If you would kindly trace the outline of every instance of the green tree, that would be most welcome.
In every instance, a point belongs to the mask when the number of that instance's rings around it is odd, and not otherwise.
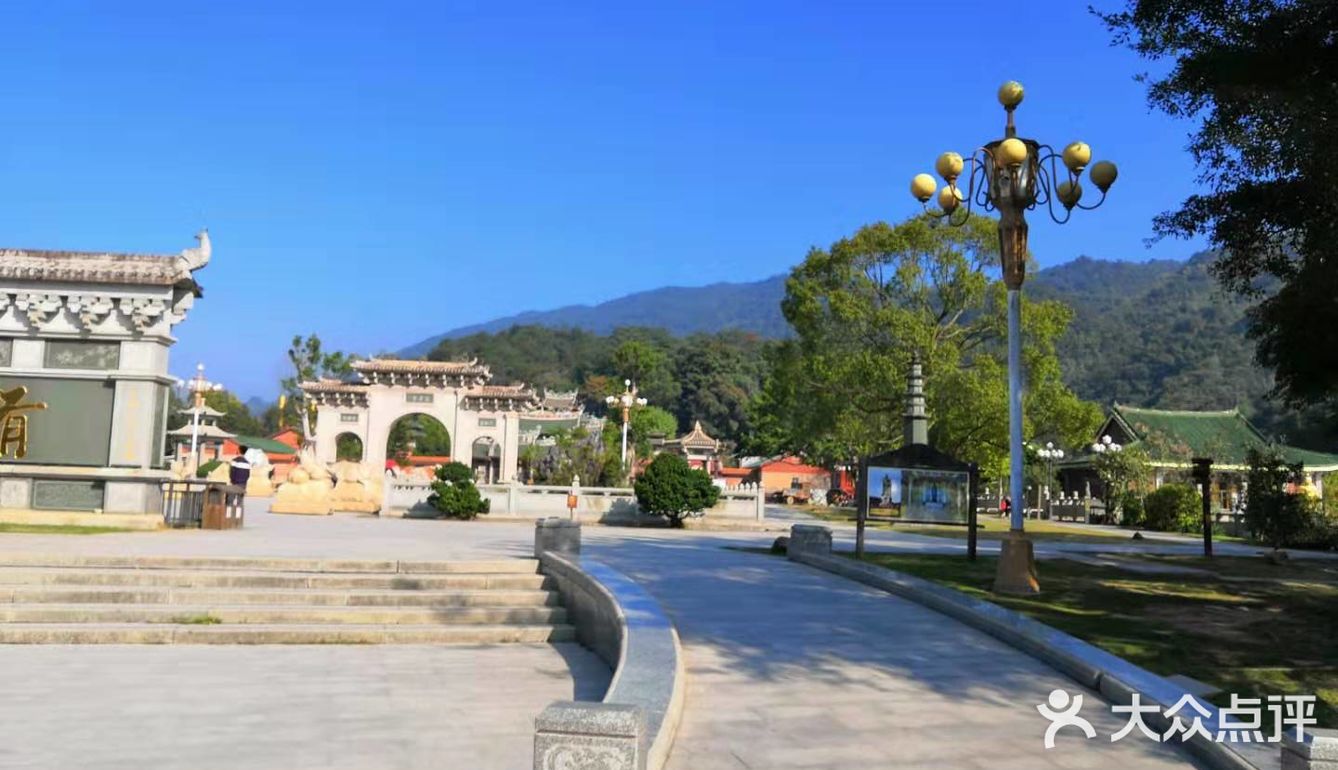
[[[300,335],[295,335],[286,354],[293,368],[293,375],[281,381],[281,388],[286,397],[286,408],[290,409],[295,423],[300,421],[305,442],[310,442],[313,438],[311,427],[311,413],[300,387],[301,383],[326,378],[342,378],[351,374],[351,358],[342,352],[330,352],[323,349],[321,341],[317,335],[312,334],[304,338]]]
[[[1173,116],[1199,121],[1189,145],[1206,191],[1189,196],[1177,210],[1159,215],[1153,226],[1159,235],[1206,236],[1219,252],[1212,271],[1227,289],[1260,300],[1249,316],[1258,361],[1274,370],[1277,391],[1293,404],[1332,403],[1338,390],[1338,345],[1315,345],[1316,330],[1338,326],[1338,155],[1332,151],[1338,123],[1338,57],[1333,54],[1338,28],[1338,5],[1330,0],[1129,0],[1123,11],[1101,14],[1118,42],[1157,63],[1170,62],[1157,77],[1145,75],[1151,105]]]
[[[472,519],[481,513],[487,513],[490,508],[490,502],[482,497],[474,482],[473,474],[468,466],[457,462],[448,462],[437,468],[428,501],[431,506],[447,517],[462,519]]]
[[[993,220],[973,217],[961,228],[943,226],[926,217],[916,217],[894,226],[882,223],[867,226],[825,250],[814,248],[788,278],[782,310],[797,336],[771,351],[772,373],[752,409],[758,435],[750,443],[753,448],[772,446],[803,453],[818,461],[847,461],[900,445],[907,369],[913,353],[921,357],[926,377],[926,393],[931,415],[931,443],[961,459],[979,463],[989,476],[1004,477],[1008,467],[1005,287],[986,272],[997,264],[998,235]],[[1026,434],[1053,436],[1072,446],[1087,438],[1100,420],[1099,409],[1080,400],[1062,384],[1055,345],[1071,317],[1068,309],[1058,302],[1029,302],[1023,312]]]
[[[1131,483],[1138,482],[1147,474],[1148,456],[1140,446],[1123,447],[1120,451],[1105,451],[1092,453],[1092,467],[1102,484],[1102,498],[1110,515],[1114,516],[1123,512],[1121,508]]]
[[[719,490],[706,472],[691,468],[686,460],[678,455],[665,453],[656,456],[635,481],[634,490],[640,508],[646,513],[666,517],[672,527],[681,528],[686,516],[702,512],[716,504],[719,494]]]
[[[611,358],[611,371],[621,378],[632,382],[638,389],[638,394],[660,407],[673,406],[680,394],[680,387],[674,377],[666,347],[642,336],[638,330],[623,330],[623,332],[638,335],[620,342],[613,351]]]
[[[409,446],[412,442],[414,454],[425,456],[451,456],[451,442],[448,430],[436,419],[429,415],[416,413],[404,416],[393,424],[387,442],[387,454],[392,457],[401,455],[409,451]]]
[[[219,428],[234,434],[260,436],[264,435],[264,427],[258,419],[252,415],[248,407],[239,398],[229,391],[224,390],[205,393],[205,402],[208,407],[225,413],[218,421]]]
[[[1295,489],[1304,481],[1301,464],[1288,464],[1276,448],[1271,447],[1264,450],[1250,450],[1247,456],[1247,490],[1244,515],[1244,522],[1251,535],[1275,549],[1289,545],[1302,536],[1311,525],[1311,516],[1305,495],[1295,493]]]

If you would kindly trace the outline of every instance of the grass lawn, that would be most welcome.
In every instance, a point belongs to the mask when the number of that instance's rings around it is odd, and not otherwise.
[[[870,554],[867,560],[885,567],[930,579],[1017,611],[1087,641],[1160,675],[1184,674],[1223,690],[1212,702],[1227,706],[1232,691],[1246,698],[1274,694],[1316,694],[1318,701],[1316,713],[1321,726],[1338,728],[1338,564],[1293,562],[1275,567],[1262,559],[1221,557],[1215,559],[1163,557],[1154,560],[1210,569],[1213,575],[1146,575],[1061,560],[1046,560],[1039,567],[1043,593],[1035,597],[1005,597],[989,592],[997,566],[993,557],[971,562],[960,556]]]
[[[88,535],[126,532],[133,531],[128,529],[115,527],[66,525],[7,523],[0,522],[0,533],[36,534],[79,535]]]

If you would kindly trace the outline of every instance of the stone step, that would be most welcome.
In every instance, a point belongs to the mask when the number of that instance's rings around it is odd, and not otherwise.
[[[81,567],[0,566],[0,586],[30,585],[139,586],[238,588],[404,590],[497,589],[528,590],[552,588],[551,581],[543,575],[527,573],[491,573],[379,574],[260,571],[219,571]]]
[[[298,558],[139,556],[52,554],[0,553],[0,567],[102,568],[148,570],[235,570],[252,572],[317,573],[359,573],[405,575],[469,573],[474,574],[538,574],[538,560],[521,558],[509,559],[437,561],[371,560],[341,560]]]
[[[135,623],[191,625],[309,625],[324,624],[401,626],[458,625],[510,625],[563,624],[567,618],[566,609],[559,607],[345,607],[186,605],[174,606],[152,605],[80,604],[0,604],[0,624],[114,624]]]
[[[566,642],[575,640],[575,629],[569,625],[424,625],[418,626],[340,625],[178,625],[177,624],[20,624],[0,625],[0,644],[473,644]]]
[[[0,585],[0,604],[124,604],[157,605],[278,605],[373,607],[451,607],[474,606],[505,607],[552,606],[560,604],[560,598],[556,591],[539,589],[384,590],[380,591],[325,589],[242,589],[147,586],[142,587],[34,585]]]

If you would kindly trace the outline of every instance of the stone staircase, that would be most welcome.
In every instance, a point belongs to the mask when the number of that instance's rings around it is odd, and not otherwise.
[[[539,573],[535,559],[441,562],[316,560],[312,559],[53,556],[0,555],[0,644],[468,644],[570,641],[576,635],[551,581]]]

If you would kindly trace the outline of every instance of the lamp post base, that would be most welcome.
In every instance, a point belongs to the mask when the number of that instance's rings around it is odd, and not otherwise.
[[[1001,548],[993,591],[1000,594],[1030,595],[1040,593],[1032,542],[1020,531],[1012,530],[1000,541]]]

